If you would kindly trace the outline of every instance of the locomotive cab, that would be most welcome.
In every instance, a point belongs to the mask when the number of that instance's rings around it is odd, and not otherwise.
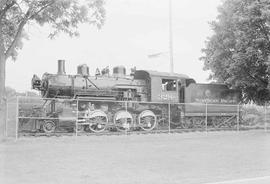
[[[137,70],[134,77],[136,79],[145,79],[148,87],[148,101],[157,102],[165,102],[178,103],[182,101],[184,101],[184,89],[188,81],[193,81],[195,84],[195,81],[187,76],[182,74],[175,74],[177,73],[172,74],[164,72]]]

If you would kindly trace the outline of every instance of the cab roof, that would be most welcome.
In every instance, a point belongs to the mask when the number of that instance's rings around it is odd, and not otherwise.
[[[151,70],[136,70],[135,75],[136,76],[138,76],[138,77],[135,78],[140,78],[138,75],[148,75],[149,77],[156,76],[161,77],[176,78],[181,78],[190,79],[190,77],[184,74],[172,73],[166,72],[162,72]]]

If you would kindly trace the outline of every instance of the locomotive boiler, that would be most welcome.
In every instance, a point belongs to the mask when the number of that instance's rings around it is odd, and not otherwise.
[[[131,73],[127,75],[125,67],[121,66],[114,67],[111,75],[108,67],[101,70],[97,69],[95,75],[90,75],[88,66],[84,64],[77,66],[77,75],[68,75],[65,71],[65,60],[58,60],[58,74],[53,74],[45,73],[40,80],[39,76],[34,75],[32,81],[32,88],[40,91],[43,98],[48,99],[50,108],[46,113],[49,117],[54,117],[58,120],[44,119],[38,123],[38,127],[43,131],[47,133],[53,132],[60,127],[74,124],[74,118],[67,117],[75,117],[77,131],[82,131],[101,132],[109,128],[111,130],[126,131],[131,129],[148,131],[152,130],[164,122],[170,121],[172,127],[189,128],[199,128],[204,126],[205,114],[206,108],[210,124],[215,125],[231,122],[235,119],[237,111],[235,106],[239,101],[240,95],[239,91],[229,89],[225,84],[197,84],[195,80],[183,74],[170,73],[153,71],[132,69]],[[63,105],[59,107],[56,102],[60,99],[69,101]]]

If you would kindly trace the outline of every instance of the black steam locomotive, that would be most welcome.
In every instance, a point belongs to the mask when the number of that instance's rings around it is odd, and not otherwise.
[[[86,64],[78,66],[76,75],[67,75],[65,71],[65,60],[58,60],[58,74],[52,74],[45,73],[41,79],[34,75],[32,81],[32,88],[40,91],[44,99],[49,99],[49,107],[45,115],[50,118],[39,120],[37,127],[47,133],[53,132],[60,127],[65,126],[75,121],[77,122],[77,130],[82,131],[101,132],[107,129],[113,130],[124,131],[132,129],[149,131],[169,121],[171,126],[175,128],[201,128],[205,126],[205,118],[207,115],[207,123],[211,126],[220,126],[222,125],[231,126],[235,123],[238,111],[235,105],[239,103],[240,94],[239,91],[229,89],[225,84],[196,84],[195,80],[185,75],[181,74],[142,70],[132,69],[129,75],[126,74],[126,69],[122,66],[114,67],[112,75],[107,67],[101,71],[97,69],[95,75],[89,75],[89,69]],[[57,105],[58,99],[66,100],[65,105]]]

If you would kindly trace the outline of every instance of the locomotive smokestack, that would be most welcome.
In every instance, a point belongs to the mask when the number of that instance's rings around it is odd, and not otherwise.
[[[58,60],[58,70],[57,74],[60,75],[65,75],[66,74],[65,69],[65,60]]]

